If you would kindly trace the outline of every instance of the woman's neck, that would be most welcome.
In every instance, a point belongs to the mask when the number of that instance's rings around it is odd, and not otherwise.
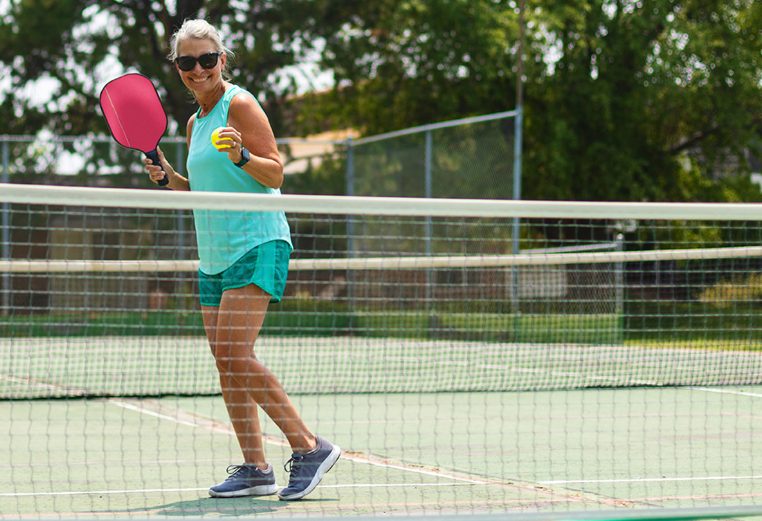
[[[196,100],[200,107],[202,116],[206,115],[210,112],[223,96],[226,90],[226,86],[225,82],[220,82],[220,84],[209,92],[201,94],[195,93]]]

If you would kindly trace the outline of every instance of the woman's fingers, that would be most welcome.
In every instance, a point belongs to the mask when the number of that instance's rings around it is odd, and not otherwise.
[[[242,141],[242,136],[238,130],[233,127],[224,127],[219,130],[218,137],[216,141],[216,147],[219,152],[230,153],[240,148]]]
[[[157,146],[157,153],[158,153],[161,165],[165,172],[170,176],[174,174],[175,172],[173,168],[166,159],[161,148]]]
[[[163,166],[156,165],[148,158],[144,158],[144,167],[149,176],[150,180],[155,183],[157,183],[167,175],[173,171],[164,158],[162,153],[159,152],[160,161]]]

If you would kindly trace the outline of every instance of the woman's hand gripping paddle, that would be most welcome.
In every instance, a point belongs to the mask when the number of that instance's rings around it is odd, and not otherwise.
[[[124,147],[141,151],[156,165],[161,166],[156,148],[167,127],[167,118],[158,94],[152,82],[145,76],[135,73],[128,73],[113,80],[106,84],[100,93],[100,105],[114,139]],[[168,184],[169,180],[166,174],[158,184],[163,187]]]

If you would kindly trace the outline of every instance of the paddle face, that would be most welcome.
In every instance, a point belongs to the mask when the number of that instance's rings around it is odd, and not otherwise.
[[[100,96],[100,105],[114,139],[122,146],[144,152],[155,164],[159,164],[156,148],[167,127],[167,118],[156,89],[151,81],[141,74],[129,73],[110,81],[102,90]],[[159,185],[166,185],[169,179],[165,177]]]

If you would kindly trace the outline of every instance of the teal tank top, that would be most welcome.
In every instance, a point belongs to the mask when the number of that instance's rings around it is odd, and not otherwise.
[[[211,275],[224,271],[254,247],[273,240],[282,240],[291,245],[289,226],[284,211],[251,212],[208,210],[193,210],[201,272]],[[186,164],[191,191],[200,191],[251,193],[264,193],[279,196],[280,190],[264,186],[231,162],[226,154],[218,152],[211,143],[211,134],[216,128],[228,125],[228,114],[231,100],[237,95],[254,96],[245,90],[235,85],[228,89],[208,115],[201,117],[199,108],[193,124],[189,152]]]

